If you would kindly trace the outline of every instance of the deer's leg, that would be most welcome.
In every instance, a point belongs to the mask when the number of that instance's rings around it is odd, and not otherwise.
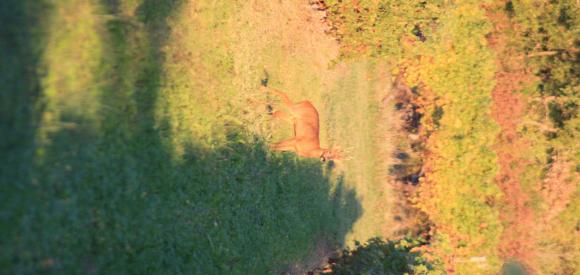
[[[285,140],[271,145],[270,147],[272,150],[279,151],[296,151],[296,142],[295,138],[290,138],[292,139]]]

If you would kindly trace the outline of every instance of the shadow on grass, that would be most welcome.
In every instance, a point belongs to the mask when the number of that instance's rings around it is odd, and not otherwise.
[[[0,241],[0,272],[8,265],[13,256],[9,242],[17,237],[18,229],[12,226],[15,220],[24,215],[28,194],[24,191],[31,181],[30,173],[35,151],[35,136],[39,123],[41,111],[43,107],[40,101],[41,93],[41,73],[40,60],[44,49],[45,41],[39,26],[45,22],[46,16],[41,11],[49,9],[45,1],[37,1],[5,0],[0,5],[0,157],[0,233],[2,237]]]
[[[138,9],[136,18],[115,17],[107,22],[103,36],[106,46],[99,78],[107,81],[103,87],[98,118],[94,125],[59,130],[50,135],[51,144],[43,148],[44,156],[39,160],[32,156],[10,163],[7,169],[25,167],[30,173],[10,174],[5,179],[23,183],[6,189],[7,202],[2,211],[2,232],[9,232],[9,241],[3,244],[0,269],[13,273],[192,273],[199,274],[240,273],[261,274],[275,272],[291,262],[302,260],[320,237],[340,243],[360,214],[360,206],[355,193],[339,184],[335,187],[325,175],[320,163],[315,160],[299,160],[290,155],[271,155],[260,140],[244,135],[243,126],[230,126],[227,143],[210,151],[194,143],[186,146],[184,155],[176,162],[169,144],[169,122],[154,114],[163,75],[164,56],[161,50],[169,34],[166,20],[182,3],[175,0],[153,1],[145,0]],[[35,150],[33,139],[36,125],[34,115],[30,115],[27,122],[14,126],[18,131],[9,131],[5,134],[16,141],[20,130],[30,134],[29,141],[9,145],[19,151]],[[113,15],[119,11],[118,1],[109,0],[101,2]],[[16,107],[30,103],[15,94],[7,94],[8,99],[18,99]],[[36,97],[41,93],[37,86],[20,88]],[[82,120],[65,112],[68,121]],[[32,81],[38,82],[40,77],[32,75]],[[11,109],[16,117],[20,110]],[[22,66],[38,66],[33,62]]]
[[[25,1],[13,0],[3,1],[0,7],[0,51],[2,58],[0,58],[0,157],[2,165],[0,165],[0,179],[5,183],[18,179],[26,178],[28,174],[28,165],[21,166],[16,164],[23,163],[30,164],[33,156],[34,138],[39,122],[42,106],[38,103],[41,91],[40,82],[41,75],[40,61],[43,51],[44,37],[39,31],[39,26],[46,18],[39,12],[47,6],[41,1],[34,5]],[[0,188],[9,188],[6,184],[0,184]],[[15,185],[19,184],[15,182],[11,183]]]

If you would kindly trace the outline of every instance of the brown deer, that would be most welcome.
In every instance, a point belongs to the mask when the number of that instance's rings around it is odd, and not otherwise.
[[[298,156],[313,158],[319,158],[323,162],[329,160],[338,159],[339,155],[337,150],[326,149],[320,147],[319,136],[319,115],[316,109],[310,101],[302,101],[297,103],[293,103],[286,94],[280,91],[262,86],[262,89],[273,93],[280,97],[287,110],[287,111],[278,110],[272,113],[274,118],[284,120],[293,124],[294,130],[294,137],[271,145],[270,148],[276,151],[294,151]]]

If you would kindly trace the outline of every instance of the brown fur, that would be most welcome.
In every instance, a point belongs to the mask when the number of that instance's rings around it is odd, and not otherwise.
[[[279,110],[274,112],[273,115],[275,118],[284,120],[293,124],[294,130],[294,137],[271,145],[271,150],[282,151],[293,151],[298,155],[304,157],[321,158],[322,161],[330,160],[336,157],[330,150],[320,147],[319,134],[319,115],[316,109],[310,101],[303,101],[296,103],[292,102],[285,93],[272,89],[265,89],[279,96],[287,109],[286,111]]]

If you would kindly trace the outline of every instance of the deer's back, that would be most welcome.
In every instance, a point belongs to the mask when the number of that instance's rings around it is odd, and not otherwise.
[[[319,117],[318,113],[316,109],[311,102],[307,101],[303,101],[295,104],[292,107],[292,113],[295,119],[294,124],[295,135],[297,138],[310,139],[315,139],[318,145],[319,127]]]

